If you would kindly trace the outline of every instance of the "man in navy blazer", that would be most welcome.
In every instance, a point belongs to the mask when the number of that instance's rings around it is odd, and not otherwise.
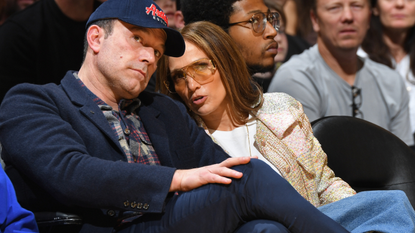
[[[180,33],[167,27],[167,18],[161,9],[150,0],[107,0],[92,14],[87,24],[85,59],[79,72],[69,71],[59,85],[51,84],[43,85],[21,84],[9,91],[0,109],[0,140],[3,146],[2,157],[6,164],[6,171],[15,185],[18,199],[22,206],[34,212],[53,211],[73,213],[81,216],[84,222],[75,232],[243,232],[250,230],[273,232],[348,232],[343,228],[320,212],[299,195],[288,183],[263,162],[246,158],[230,158],[189,117],[184,106],[160,94],[143,91],[156,67],[157,60],[164,54],[171,56],[182,56],[185,45]]]

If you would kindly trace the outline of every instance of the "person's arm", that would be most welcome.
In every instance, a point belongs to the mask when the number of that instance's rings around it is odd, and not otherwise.
[[[313,174],[316,190],[315,190],[318,196],[319,202],[319,206],[331,203],[356,194],[355,190],[352,189],[348,183],[344,181],[340,178],[335,176],[334,172],[328,167],[327,162],[327,156],[317,139],[316,139],[312,133],[312,128],[310,123],[307,118],[301,118],[301,122],[295,128],[301,128],[301,131],[304,132],[306,141],[307,144],[303,145],[303,148],[307,148],[310,151],[302,152],[310,156],[309,160],[312,161],[313,171],[315,171],[315,174]],[[297,144],[302,141],[294,137],[296,129],[294,128],[292,133],[288,135],[285,141],[293,142]],[[298,101],[298,107],[299,115],[302,115],[303,109],[300,103]],[[289,138],[292,136],[295,138],[291,140]]]
[[[299,64],[290,62],[281,66],[277,71],[273,79],[272,80],[267,92],[282,92],[288,94],[293,97],[303,105],[304,111],[311,122],[324,116],[324,102],[321,95],[318,91],[313,75],[318,75],[310,71],[297,69]]]
[[[131,210],[129,206],[125,206],[126,202],[148,203],[149,208],[141,212],[162,212],[165,199],[171,190],[188,190],[212,182],[225,182],[229,180],[219,177],[223,175],[236,178],[242,175],[226,168],[233,165],[247,162],[248,161],[237,162],[233,160],[208,167],[191,170],[179,171],[178,182],[180,186],[172,185],[172,181],[176,171],[176,167],[158,166],[151,166],[143,164],[133,164],[122,161],[125,157],[113,140],[108,140],[112,133],[105,134],[101,131],[109,126],[104,116],[99,117],[101,113],[99,109],[79,108],[69,101],[60,88],[52,84],[45,86],[39,86],[24,84],[12,89],[5,100],[0,109],[0,139],[4,147],[7,162],[12,164],[35,184],[41,187],[61,203],[70,206],[74,205],[91,208],[99,208],[103,207],[124,210]],[[176,142],[182,141],[180,134],[189,135],[195,141],[187,143],[196,146],[200,155],[200,166],[222,162],[227,158],[225,153],[215,147],[211,139],[192,121],[178,118],[182,122],[176,122],[175,127],[169,126],[168,132],[175,131],[179,132]],[[163,116],[171,120],[172,115],[164,112]],[[167,142],[175,144],[170,137]],[[165,151],[162,158],[168,159]],[[168,105],[175,105],[170,100]],[[181,114],[177,109],[174,114]],[[203,176],[193,176],[199,173]],[[163,135],[163,139],[169,136]],[[166,153],[174,153],[170,150]],[[192,130],[187,129],[192,126]]]
[[[20,206],[17,200],[13,186],[9,179],[2,168],[0,168],[0,232],[39,232],[37,226],[33,213],[28,211]]]
[[[317,139],[313,135],[312,140],[311,153],[314,157],[315,164],[314,165],[317,171],[315,179],[317,183],[317,191],[319,198],[320,206],[331,203],[356,194],[355,190],[351,188],[349,184],[340,178],[335,176],[334,172],[328,167],[327,162],[327,156],[322,149],[320,144]]]
[[[239,165],[248,163],[251,159],[248,157],[240,157],[236,158],[230,158],[226,160],[221,163],[202,167],[193,169],[181,170],[176,170],[172,180],[169,192],[176,191],[189,191],[196,188],[206,184],[213,183],[229,184],[233,181],[229,178],[234,178],[238,179],[242,177],[243,173],[230,169],[231,167]]]
[[[29,186],[46,192],[59,202],[67,206],[77,206],[87,208],[107,208],[117,210],[132,210],[126,203],[147,203],[149,207],[139,211],[146,212],[162,212],[170,187],[172,178],[176,168],[163,166],[151,166],[143,164],[127,163],[122,150],[111,137],[115,138],[107,121],[98,108],[91,110],[86,106],[80,108],[69,101],[63,90],[53,84],[43,86],[27,84],[15,86],[7,95],[0,108],[0,140],[2,144],[5,163],[13,165],[19,172],[30,180]]]

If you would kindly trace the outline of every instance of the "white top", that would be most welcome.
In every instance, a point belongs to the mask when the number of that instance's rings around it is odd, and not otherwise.
[[[238,127],[231,131],[222,131],[216,130],[211,134],[225,151],[232,157],[243,157],[258,156],[258,158],[268,164],[272,168],[279,174],[280,174],[277,168],[272,165],[268,160],[264,158],[254,145],[255,141],[254,136],[256,132],[256,127],[257,121],[250,121],[246,125]],[[249,140],[247,139],[249,134]]]
[[[410,116],[411,128],[411,132],[415,133],[415,78],[413,73],[411,72],[410,67],[410,58],[408,53],[400,62],[396,64],[396,62],[392,57],[391,59],[396,71],[399,73],[404,80],[405,81],[405,85],[409,95],[409,108]],[[367,53],[362,49],[360,47],[357,53],[357,54],[362,57],[367,57]]]

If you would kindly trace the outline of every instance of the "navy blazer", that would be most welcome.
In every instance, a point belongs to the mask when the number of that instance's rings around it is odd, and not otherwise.
[[[175,169],[188,169],[220,162],[229,157],[220,147],[213,143],[211,139],[188,115],[184,106],[163,95],[144,91],[139,95],[142,105],[137,111],[156,151],[162,166],[155,166],[128,163],[125,155],[101,110],[85,92],[73,75],[73,71],[69,71],[59,85],[51,84],[42,85],[22,84],[16,86],[8,92],[0,108],[0,140],[3,145],[2,156],[6,164],[6,171],[15,186],[19,202],[26,208],[33,211],[69,211],[99,218],[110,215],[108,210],[123,211],[137,211],[145,213],[161,213],[169,193],[169,189]],[[147,209],[142,208],[138,209],[139,203],[146,204]]]

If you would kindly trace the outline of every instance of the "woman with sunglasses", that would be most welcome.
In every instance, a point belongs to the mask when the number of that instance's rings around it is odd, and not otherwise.
[[[352,196],[356,193],[347,183],[335,176],[333,172],[327,165],[327,158],[316,138],[314,138],[310,124],[303,111],[301,104],[290,96],[280,93],[263,94],[257,85],[253,83],[243,58],[233,41],[220,27],[207,22],[198,22],[187,25],[181,32],[186,42],[186,51],[181,58],[165,57],[160,60],[158,66],[158,87],[160,92],[168,95],[184,103],[195,120],[212,138],[219,145],[233,157],[248,156],[257,157],[270,165],[273,169],[287,180],[301,195],[316,207],[325,206],[320,209],[329,216],[339,221],[355,219],[353,205],[367,205],[366,199],[381,203],[385,202],[385,198],[398,198],[400,213],[385,220],[379,215],[378,222],[393,221],[394,217],[406,219],[408,224],[400,227],[408,227],[414,230],[412,219],[415,213],[409,203],[408,210],[402,207],[410,202],[402,191],[382,192],[367,192]],[[344,227],[353,232],[365,232],[362,227],[367,227],[371,230],[385,230],[383,229],[370,229],[373,222],[366,222],[367,218],[373,219],[373,213],[371,209],[370,216],[359,216],[359,221],[354,221],[349,225],[345,223]],[[347,207],[352,209],[349,211],[342,211]],[[352,225],[358,222],[358,226]]]

